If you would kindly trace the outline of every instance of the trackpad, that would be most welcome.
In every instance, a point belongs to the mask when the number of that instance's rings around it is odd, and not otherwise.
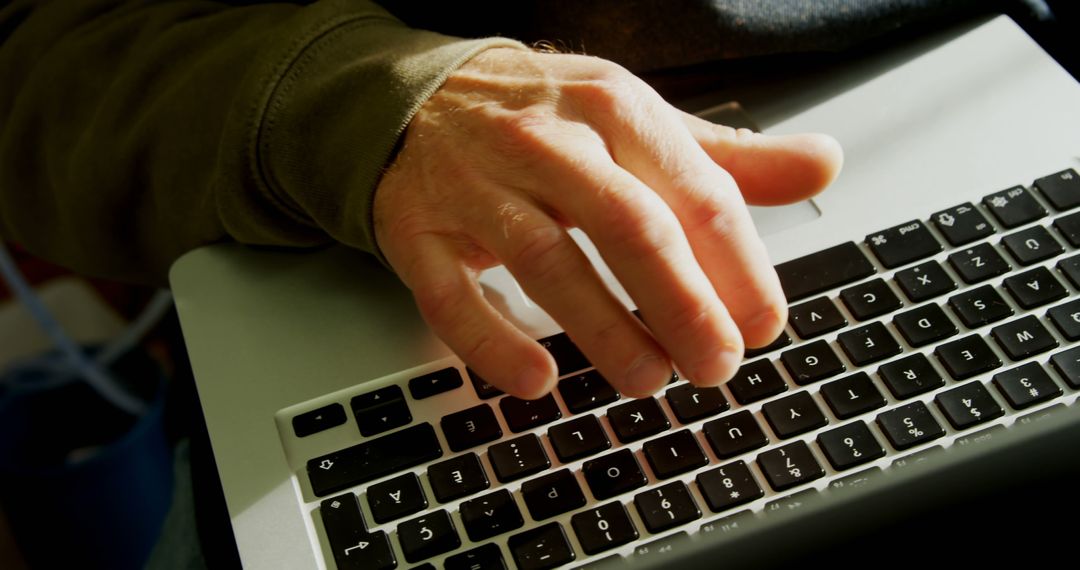
[[[804,201],[789,205],[765,207],[759,206],[748,206],[759,235],[763,237],[813,221],[821,217],[821,211],[812,200],[804,200]]]

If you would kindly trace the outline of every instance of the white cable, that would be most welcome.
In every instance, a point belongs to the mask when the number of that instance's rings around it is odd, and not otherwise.
[[[118,358],[131,350],[164,316],[171,309],[173,302],[171,293],[167,290],[163,289],[157,291],[140,314],[136,318],[121,334],[107,345],[94,358],[99,365],[106,368]]]
[[[84,354],[81,349],[65,332],[23,277],[4,245],[0,242],[0,272],[8,283],[18,298],[27,308],[43,330],[79,375],[96,391],[104,398],[115,406],[133,415],[141,415],[147,408],[146,402],[132,395],[125,389],[104,369]]]

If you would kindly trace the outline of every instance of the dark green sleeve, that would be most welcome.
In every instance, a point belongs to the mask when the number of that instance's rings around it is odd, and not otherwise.
[[[499,39],[467,41],[408,28],[368,1],[327,0],[304,7],[286,4],[231,7],[211,2],[183,1],[153,3],[93,0],[13,1],[0,10],[0,235],[47,259],[88,274],[149,283],[164,283],[169,265],[182,253],[201,245],[228,240],[254,244],[304,247],[337,241],[374,253],[371,217],[372,193],[403,129],[417,109],[455,67],[486,47],[521,44]]]

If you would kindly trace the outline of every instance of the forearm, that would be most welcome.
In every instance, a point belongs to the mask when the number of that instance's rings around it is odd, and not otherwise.
[[[371,195],[405,125],[416,109],[456,66],[483,47],[508,43],[501,40],[466,42],[405,28],[379,8],[367,2],[322,1],[311,6],[269,5],[238,8],[207,2],[135,3],[18,1],[0,10],[0,30],[8,30],[0,55],[0,236],[20,243],[41,256],[89,274],[161,283],[173,259],[199,245],[226,240],[278,246],[311,246],[337,241],[373,252],[370,217]]]

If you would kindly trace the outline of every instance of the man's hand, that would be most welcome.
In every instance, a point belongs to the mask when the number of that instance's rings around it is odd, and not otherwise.
[[[416,298],[421,313],[440,337],[479,375],[509,393],[526,398],[540,397],[553,387],[557,372],[550,354],[488,305],[475,278],[480,270],[503,262],[529,295],[561,325],[603,375],[624,395],[649,396],[667,383],[674,365],[696,385],[716,385],[734,375],[746,346],[761,346],[775,339],[786,321],[786,301],[763,245],[756,234],[745,203],[780,204],[804,199],[823,189],[835,176],[843,159],[836,141],[820,135],[772,137],[717,126],[674,109],[642,82],[615,64],[586,56],[535,53],[513,49],[491,49],[467,62],[428,100],[409,125],[402,150],[375,193],[376,238],[384,254]],[[639,308],[648,327],[644,326],[610,293],[565,229],[572,225],[584,230]]]

